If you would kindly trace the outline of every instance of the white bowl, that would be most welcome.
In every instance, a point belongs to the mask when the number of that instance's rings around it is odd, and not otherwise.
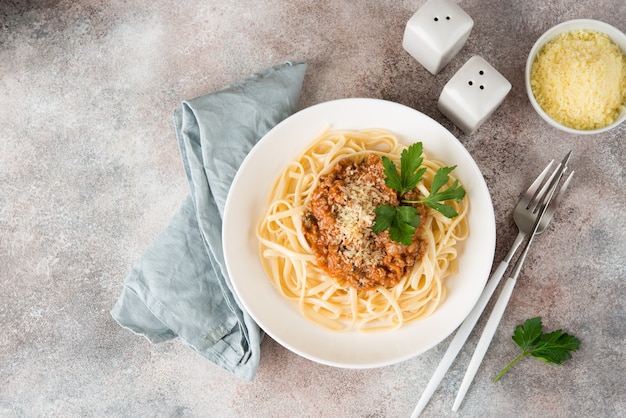
[[[321,103],[297,112],[270,130],[249,153],[236,174],[229,192],[225,208],[222,234],[225,262],[236,296],[250,315],[268,335],[288,349],[304,357],[322,364],[345,368],[370,368],[390,365],[423,353],[448,337],[463,321],[478,300],[488,278],[493,260],[495,245],[495,219],[490,195],[482,174],[471,156],[459,141],[439,123],[416,110],[400,104],[377,99],[351,98]],[[256,226],[263,214],[271,188],[281,171],[326,129],[339,130],[344,129],[355,130],[377,128],[391,131],[406,145],[419,140],[430,157],[458,167],[454,171],[465,188],[470,199],[469,227],[470,235],[458,248],[458,273],[446,278],[447,297],[431,316],[404,325],[398,330],[366,333],[356,331],[336,332],[319,327],[300,314],[297,304],[283,297],[267,277],[261,262],[258,239],[255,234]]]
[[[611,40],[621,48],[622,52],[626,54],[626,34],[618,29],[606,23],[597,20],[589,19],[576,19],[563,22],[553,27],[547,31],[536,41],[529,54],[527,59],[525,71],[525,80],[526,90],[530,101],[533,107],[542,118],[551,125],[556,128],[569,133],[580,134],[595,134],[607,131],[617,126],[626,120],[626,109],[622,107],[620,114],[613,123],[602,128],[587,130],[582,130],[571,128],[556,121],[549,116],[541,107],[538,103],[533,93],[530,82],[530,74],[532,65],[537,55],[546,44],[562,33],[584,29],[596,31],[608,35]]]

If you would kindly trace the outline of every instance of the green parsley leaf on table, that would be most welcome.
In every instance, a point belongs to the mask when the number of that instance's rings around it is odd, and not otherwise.
[[[449,175],[457,166],[439,168],[434,177],[429,195],[423,199],[414,201],[401,198],[406,194],[411,191],[418,185],[426,171],[426,167],[422,167],[423,159],[423,146],[421,142],[416,142],[401,152],[400,173],[392,160],[385,156],[382,157],[386,185],[399,193],[400,205],[396,207],[385,205],[380,206],[375,210],[376,216],[373,228],[374,232],[379,233],[389,229],[390,238],[394,241],[407,245],[411,244],[413,235],[420,221],[417,209],[412,205],[422,203],[450,218],[456,217],[458,214],[453,207],[444,203],[446,201],[459,201],[463,199],[466,192],[456,179],[452,185],[444,190],[440,190],[449,182]]]
[[[514,359],[493,379],[495,383],[516,363],[523,358],[530,355],[539,359],[547,363],[551,363],[560,365],[562,362],[571,358],[570,351],[577,351],[581,342],[577,338],[571,335],[564,333],[560,329],[546,334],[543,333],[541,317],[536,317],[526,320],[523,324],[516,327],[512,338],[522,350],[522,353]]]

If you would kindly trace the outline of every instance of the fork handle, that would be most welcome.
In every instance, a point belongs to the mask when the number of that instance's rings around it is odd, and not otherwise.
[[[503,260],[498,266],[489,279],[479,299],[472,310],[458,329],[453,339],[433,375],[428,383],[410,418],[417,418],[428,403],[444,376],[463,346],[477,322],[502,278],[509,265],[508,260]]]
[[[507,280],[494,307],[471,359],[453,406],[452,411],[457,411],[479,367],[490,344],[496,331],[513,291],[516,281],[516,274]]]

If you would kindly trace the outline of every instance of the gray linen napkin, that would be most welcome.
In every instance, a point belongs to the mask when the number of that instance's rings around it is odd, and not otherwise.
[[[243,379],[253,380],[260,357],[260,343],[263,333],[241,306],[232,288],[225,265],[221,237],[223,213],[228,190],[242,161],[258,140],[274,126],[296,110],[306,67],[305,63],[287,63],[269,69],[219,91],[184,102],[174,113],[175,128],[191,193],[170,223],[140,257],[125,280],[122,292],[110,315],[121,325],[157,344],[177,337],[203,356]]]

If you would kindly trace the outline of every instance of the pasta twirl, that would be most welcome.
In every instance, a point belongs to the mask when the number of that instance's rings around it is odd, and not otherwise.
[[[324,327],[335,330],[357,329],[361,331],[373,331],[395,329],[406,323],[428,316],[441,304],[446,294],[445,279],[456,271],[457,243],[466,239],[469,233],[467,218],[469,203],[467,195],[461,202],[450,202],[459,215],[451,219],[429,209],[421,221],[420,238],[426,242],[426,253],[393,287],[379,286],[373,289],[361,290],[347,286],[343,287],[316,264],[316,258],[303,232],[303,218],[309,197],[315,189],[321,177],[334,167],[337,162],[345,158],[364,159],[371,153],[388,157],[398,164],[402,150],[406,148],[392,133],[381,130],[329,131],[321,135],[296,159],[291,162],[280,175],[271,190],[266,211],[257,227],[262,263],[269,278],[284,297],[297,303],[302,314],[310,320]],[[427,196],[435,173],[444,164],[428,158],[425,151],[423,164],[427,169],[418,187],[420,195]]]

